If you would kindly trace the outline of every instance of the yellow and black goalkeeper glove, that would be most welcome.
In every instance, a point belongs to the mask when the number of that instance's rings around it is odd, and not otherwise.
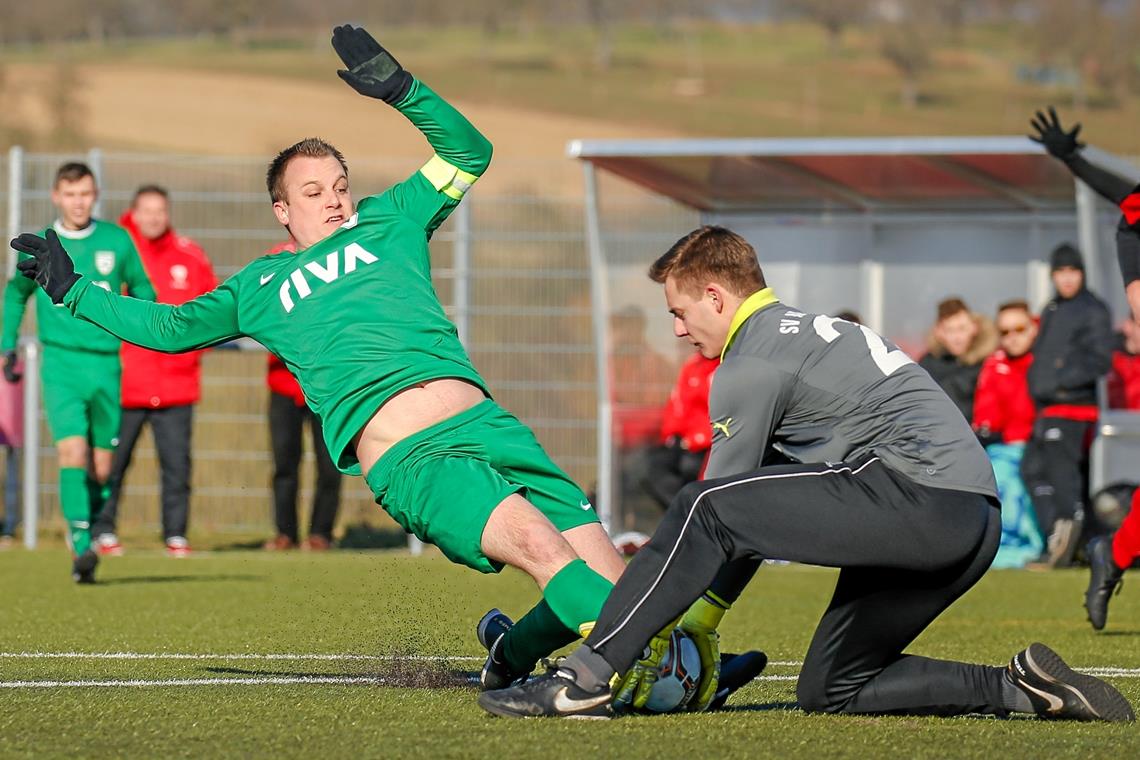
[[[698,712],[706,710],[716,694],[718,688],[721,662],[720,658],[719,635],[716,630],[729,605],[710,592],[707,592],[695,601],[681,619],[680,628],[689,636],[696,646],[700,657],[701,673],[696,693],[687,705],[687,710]]]
[[[364,28],[343,25],[333,29],[332,46],[347,68],[337,71],[338,76],[362,95],[383,100],[392,105],[398,104],[406,95],[412,84],[413,78],[386,49],[381,46]]]
[[[673,621],[652,638],[646,647],[642,657],[619,679],[614,687],[615,696],[612,704],[615,710],[623,711],[643,709],[649,698],[659,672],[660,663],[668,651],[670,638],[677,621]]]

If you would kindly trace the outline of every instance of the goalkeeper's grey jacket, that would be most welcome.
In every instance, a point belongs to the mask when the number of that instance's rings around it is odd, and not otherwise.
[[[823,315],[806,313],[778,302],[769,288],[749,296],[734,316],[721,364],[714,377],[710,398],[713,443],[706,478],[722,477],[758,469],[772,449],[794,461],[805,463],[834,463],[874,454],[897,472],[922,485],[973,492],[996,498],[996,483],[988,458],[962,414],[929,375],[893,344],[867,328]]]

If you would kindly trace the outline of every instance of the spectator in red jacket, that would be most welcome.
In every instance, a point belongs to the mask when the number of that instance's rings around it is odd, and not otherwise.
[[[270,390],[269,423],[274,462],[272,482],[277,535],[263,545],[266,550],[288,550],[300,545],[304,550],[322,551],[331,547],[333,529],[339,505],[341,475],[332,460],[324,441],[320,420],[308,407],[301,387],[280,359],[270,353],[268,362],[267,383]],[[316,481],[308,537],[300,544],[297,506],[303,430],[306,420],[309,424],[316,465]],[[283,243],[271,249],[269,253],[294,250],[292,243]]]
[[[999,334],[999,348],[983,361],[974,398],[973,425],[983,442],[1025,443],[1031,435],[1036,412],[1034,402],[1029,394],[1027,376],[1033,357],[1030,351],[1037,334],[1037,326],[1024,300],[1014,300],[1001,305],[998,310],[996,326]]]
[[[121,349],[121,403],[123,408],[119,442],[114,455],[108,501],[92,527],[100,554],[119,554],[123,551],[116,534],[117,509],[134,448],[145,423],[151,426],[161,471],[162,530],[167,551],[171,556],[186,556],[190,550],[186,537],[189,506],[191,466],[191,438],[193,410],[201,395],[200,368],[201,352],[170,354],[155,352],[124,342]],[[144,185],[135,192],[131,205],[118,222],[127,229],[137,247],[145,270],[156,290],[158,303],[179,305],[216,288],[217,278],[205,253],[194,241],[176,234],[171,226],[169,193],[158,185]]]
[[[1108,379],[1109,407],[1118,409],[1140,410],[1140,329],[1135,321],[1127,320],[1122,324],[1122,344],[1113,354],[1111,371]]]
[[[685,485],[699,478],[711,445],[712,433],[709,415],[709,394],[713,374],[720,363],[719,359],[706,359],[696,352],[684,364],[664,410],[659,444],[650,451],[648,471],[641,483],[663,509],[668,507],[674,495]]]
[[[999,307],[996,322],[1000,347],[983,362],[977,384],[973,407],[973,427],[984,444],[994,470],[1001,504],[1002,526],[1001,543],[993,564],[997,567],[1021,567],[1040,556],[1044,548],[1044,539],[1036,522],[1032,504],[1020,474],[1020,467],[1028,440],[1032,433],[1036,410],[1028,389],[1028,373],[1033,360],[1030,350],[1037,335],[1037,326],[1025,300],[1009,301]]]

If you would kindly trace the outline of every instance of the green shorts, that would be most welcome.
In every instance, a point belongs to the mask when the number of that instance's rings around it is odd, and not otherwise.
[[[42,375],[43,403],[54,442],[73,436],[81,436],[94,448],[112,449],[117,445],[121,417],[120,396],[120,355],[81,351],[46,345],[43,350]]]
[[[481,535],[492,511],[508,496],[519,492],[561,531],[599,521],[585,494],[547,455],[530,430],[496,403],[489,400],[398,442],[365,475],[375,499],[405,530],[436,546],[452,561],[485,572],[498,572],[503,566],[487,558],[481,550]]]

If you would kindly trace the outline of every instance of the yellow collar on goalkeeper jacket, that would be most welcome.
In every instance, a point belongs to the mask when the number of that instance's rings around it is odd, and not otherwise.
[[[760,310],[779,302],[770,286],[754,293],[742,302],[735,313],[730,324],[729,331],[720,357],[722,361],[727,353],[739,329],[747,319]]]

